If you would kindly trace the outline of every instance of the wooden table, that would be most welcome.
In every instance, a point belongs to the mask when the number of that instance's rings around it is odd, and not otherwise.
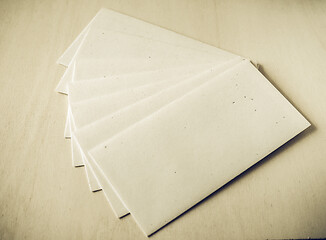
[[[74,1],[52,0],[36,1],[0,0],[0,194],[0,239],[146,239],[130,215],[120,220],[116,219],[102,193],[91,193],[88,188],[83,168],[73,168],[71,162],[70,141],[62,139],[66,113],[66,97],[55,93],[54,88],[65,70],[54,62],[100,8],[105,7],[139,18],[249,58],[263,66],[263,73],[311,122],[313,126],[227,186],[151,237],[151,239],[264,239],[326,237],[326,40],[326,1],[274,1],[148,0],[95,1],[78,0]]]

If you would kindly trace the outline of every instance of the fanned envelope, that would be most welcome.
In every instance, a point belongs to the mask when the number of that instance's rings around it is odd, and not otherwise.
[[[97,57],[103,59],[103,57],[108,56],[113,59],[121,59],[124,57],[128,59],[133,59],[138,58],[139,61],[134,65],[130,64],[120,64],[113,67],[110,74],[124,74],[127,72],[132,72],[142,70],[149,70],[154,68],[158,69],[164,67],[176,68],[175,65],[180,65],[182,68],[191,64],[197,64],[204,65],[209,63],[212,64],[220,64],[236,58],[236,56],[217,49],[214,54],[185,48],[151,40],[119,33],[115,33],[98,29],[94,29],[89,31],[84,40],[77,53],[77,57],[82,59],[93,58]],[[98,185],[92,186],[91,182],[96,182],[94,181],[89,181],[92,190],[95,191],[99,189]],[[89,68],[85,67],[84,69],[94,72],[94,68]],[[78,71],[74,71],[72,75],[78,75]],[[147,60],[149,62],[145,66],[143,63]],[[70,136],[69,131],[67,131],[66,136]],[[81,165],[83,164],[77,161],[77,165]],[[70,119],[70,124],[74,121]],[[173,70],[170,74],[173,75]],[[91,173],[86,175],[91,176]],[[114,48],[111,46],[117,46]]]
[[[129,128],[115,137],[109,139],[89,152],[134,218],[146,235],[150,235],[218,189],[311,125],[250,63],[246,62],[238,65],[229,71],[219,76],[151,115],[136,125]]]
[[[100,95],[89,99],[84,101],[72,102],[70,100],[70,105],[72,117],[71,121],[74,130],[78,128],[88,124],[107,115],[113,111],[116,111],[121,108],[134,103],[142,99],[152,95],[164,89],[172,86],[188,78],[181,76],[176,75],[165,80],[160,81],[156,81],[152,80],[152,83],[135,86],[130,88],[126,87],[126,88],[116,92],[115,93],[113,87],[111,88],[113,92],[104,95]],[[212,72],[212,69],[218,68],[219,64],[215,67],[210,68],[206,71]],[[196,74],[194,71],[193,73],[195,76]],[[107,90],[110,92],[110,89]]]
[[[183,78],[217,65],[216,63],[209,64],[193,65],[189,65],[178,67],[148,71],[143,71],[134,73],[114,75],[111,69],[117,69],[112,66],[107,65],[112,63],[105,60],[88,60],[80,61],[74,65],[75,69],[78,74],[74,76],[73,81],[69,82],[68,86],[69,92],[69,105],[76,102],[81,101],[122,90],[137,87],[142,85],[154,83],[158,81],[167,80],[172,77],[177,77]],[[71,129],[70,114],[68,114],[64,134],[65,138],[71,138]],[[103,69],[95,69],[92,64],[103,67]],[[99,73],[101,77],[89,79],[89,76],[98,76]],[[138,64],[147,64],[144,62],[138,62]],[[82,71],[82,69],[86,69],[89,71]],[[68,108],[68,113],[71,111]],[[76,70],[77,65],[78,69]]]
[[[72,129],[73,131],[82,126],[86,125],[111,113],[136,101],[151,95],[180,81],[185,78],[216,64],[204,65],[171,69],[170,71],[156,71],[141,73],[134,75],[124,75],[107,79],[100,79],[74,82],[70,84],[69,91],[69,115],[71,116],[68,129]],[[73,166],[83,166],[84,162],[82,157],[76,149],[76,145],[72,139],[72,150]],[[100,185],[92,173],[93,172],[86,169],[89,184],[92,191],[97,191],[101,189]],[[66,136],[70,136],[70,131],[66,131]],[[108,93],[107,94],[103,96],[104,93]]]
[[[151,235],[202,200],[307,128],[310,124],[271,84],[248,60],[234,54],[143,21],[106,9],[101,9],[59,59],[58,63],[67,67],[57,87],[57,91],[68,95],[68,109],[64,136],[71,139],[73,166],[84,166],[90,190],[95,192],[101,189],[116,216],[120,218],[130,213],[147,237]]]
[[[103,59],[106,56],[110,56],[111,59],[138,59],[133,64],[118,64],[118,61],[110,61],[115,64],[115,67],[110,66],[111,75],[119,75],[127,73],[155,69],[159,69],[165,67],[176,68],[176,65],[187,66],[190,64],[197,64],[204,65],[208,62],[215,63],[222,63],[228,60],[238,58],[232,54],[226,54],[225,52],[218,50],[218,54],[204,53],[200,51],[175,46],[138,37],[96,29],[95,29],[88,32],[82,44],[79,48],[76,56],[82,59],[95,58],[99,58]],[[91,190],[96,191],[99,189],[99,184],[91,184],[97,181],[89,180]],[[79,79],[78,74],[79,71],[72,72],[72,77]],[[94,72],[94,68],[84,67],[88,71]],[[70,137],[70,132],[71,131],[66,131],[65,137]],[[77,162],[75,166],[83,165],[82,162]],[[75,150],[72,149],[73,157],[76,156]],[[92,174],[88,172],[87,176],[92,176]],[[72,148],[76,145],[72,142]],[[72,119],[67,123],[72,123]],[[147,60],[147,64],[143,63]],[[170,74],[173,75],[173,70]],[[117,46],[114,48],[111,46]],[[71,128],[66,129],[70,130]]]
[[[163,81],[167,81],[177,77],[181,79],[182,78],[190,77],[196,74],[204,71],[211,68],[220,65],[217,63],[212,63],[210,64],[203,64],[187,65],[182,67],[178,67],[149,71],[145,71],[128,74],[124,74],[116,75],[108,77],[103,77],[92,79],[88,79],[86,78],[69,83],[68,87],[69,91],[69,97],[70,103],[73,103],[86,100],[103,95],[120,91]],[[82,68],[87,68],[87,65],[82,65]],[[101,62],[98,59],[97,62]]]
[[[219,64],[213,63],[212,64],[194,65],[187,66],[176,68],[160,69],[162,70],[140,72],[131,74],[117,75],[106,78],[106,77],[81,81],[75,81],[71,82],[68,88],[69,90],[69,105],[73,104],[93,98],[121,91],[159,82],[171,80],[171,78],[176,79],[180,79],[191,76],[195,74],[211,67],[217,66]],[[65,133],[65,137],[70,137],[71,132],[70,119],[68,119],[66,128]]]
[[[181,97],[188,92],[204,83],[214,76],[220,74],[236,63],[233,61],[229,63],[214,69],[210,69],[206,72],[185,80],[175,85],[158,92],[155,94],[124,108],[105,117],[99,120],[80,128],[73,133],[72,140],[77,142],[84,157],[84,161],[86,165],[94,174],[99,181],[106,195],[106,196],[117,215],[121,217],[125,213],[124,209],[120,209],[121,205],[115,206],[116,196],[113,196],[114,200],[110,200],[110,197],[114,194],[109,184],[105,180],[105,179],[97,167],[89,158],[88,151],[89,150],[109,137],[111,137],[120,132],[151,114],[158,109],[172,102]],[[241,61],[239,58],[237,62]]]

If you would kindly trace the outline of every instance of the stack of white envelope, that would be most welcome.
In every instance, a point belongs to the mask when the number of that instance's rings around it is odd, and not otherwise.
[[[58,63],[68,67],[56,90],[62,93],[68,94],[69,103],[65,133],[66,138],[71,138],[73,165],[85,167],[90,188],[93,192],[101,189],[118,218],[130,213],[144,233],[149,236],[262,159],[267,155],[307,128],[311,125],[247,59],[137,19],[102,8],[59,59]]]

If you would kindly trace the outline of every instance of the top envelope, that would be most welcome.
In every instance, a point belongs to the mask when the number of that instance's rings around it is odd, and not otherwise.
[[[174,45],[210,53],[215,54],[223,55],[227,57],[235,56],[232,54],[217,48],[184,36],[176,33],[143,21],[134,18],[126,15],[122,14],[106,9],[101,9],[97,14],[87,26],[79,35],[75,40],[58,60],[58,63],[67,66],[70,64],[74,56],[82,43],[90,28],[94,28],[119,32],[150,39],[164,43],[172,44]]]
[[[311,125],[249,62],[245,61],[237,65],[170,104],[167,105],[141,121],[89,151],[90,155],[99,166],[127,208],[146,235],[150,235],[218,189]]]

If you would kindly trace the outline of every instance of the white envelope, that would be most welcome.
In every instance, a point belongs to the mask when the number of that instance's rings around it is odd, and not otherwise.
[[[172,76],[176,76],[185,77],[215,65],[215,63],[210,64],[190,65],[179,67],[178,68],[174,67],[165,69],[161,69],[150,71],[145,71],[128,74],[116,75],[112,76],[112,65],[108,66],[109,61],[103,60],[83,60],[74,64],[74,69],[77,69],[77,76],[75,76],[75,70],[72,74],[74,77],[72,82],[70,82],[70,89],[69,102],[75,102],[110,93],[129,88],[142,85],[149,83],[166,79]],[[65,138],[71,138],[70,113],[67,117],[64,134]],[[95,76],[100,74],[101,78],[87,79],[91,76]],[[101,69],[97,68],[93,66],[99,66],[104,67]],[[68,105],[68,112],[70,111],[69,104]],[[82,71],[83,69],[87,69],[87,71]],[[137,64],[141,64],[139,60]]]
[[[211,67],[218,67],[218,64],[212,63],[214,64],[205,64],[190,66],[186,66],[178,68],[174,68],[130,74],[120,75],[114,77],[91,80],[77,81],[70,83],[69,88],[69,112],[72,113],[71,105],[75,114],[75,120],[71,113],[69,115],[71,119],[68,123],[72,125],[65,129],[69,130],[73,129],[76,130],[76,126],[80,127],[87,124],[115,111],[129,103],[133,102],[137,100],[136,94],[138,91],[138,97],[145,98],[145,97],[171,85],[176,83],[186,77],[188,77]],[[97,191],[101,189],[100,185],[90,169],[86,166],[85,170],[87,171],[88,181],[91,191]],[[76,146],[72,141],[72,157],[74,166],[83,166],[84,164],[82,156],[76,152]],[[228,66],[239,61],[240,57],[238,57],[227,63]],[[97,98],[105,93],[116,93],[116,94],[108,96],[104,98]],[[123,91],[123,89],[130,89],[138,85],[147,87],[138,88],[134,90]],[[66,131],[65,136],[70,138],[71,134],[70,131]],[[158,84],[149,86],[149,83],[156,83],[161,82]],[[90,100],[86,101],[85,102],[85,98]],[[92,97],[95,99],[88,99]],[[125,101],[129,99],[129,102]]]
[[[199,64],[177,67],[147,71],[140,72],[129,74],[116,75],[109,77],[104,77],[89,79],[82,74],[80,78],[70,83],[69,84],[69,99],[70,103],[74,103],[103,95],[105,95],[116,92],[158,82],[165,80],[169,80],[177,77],[182,78],[189,77],[193,75],[219,65],[219,63],[212,63],[210,64]],[[93,62],[87,61],[82,64],[78,64],[81,68],[85,68],[92,69],[88,66]]]
[[[105,9],[101,9],[96,15],[72,43],[58,60],[57,62],[65,66],[70,65],[73,60],[79,46],[82,42],[86,35],[90,27],[95,28],[116,31],[159,41],[175,45],[194,49],[202,51],[213,52],[218,52],[223,51],[207,44],[201,42],[171,31],[149,23],[143,21],[111,10]]]
[[[111,137],[130,126],[141,120],[163,106],[175,100],[195,88],[206,82],[209,78],[217,75],[233,66],[241,61],[240,57],[237,61],[232,61],[214,69],[214,71],[209,70],[191,78],[183,81],[176,85],[163,90],[152,96],[124,108],[119,111],[107,116],[102,119],[85,126],[79,129],[72,134],[72,139],[76,141],[80,147],[86,166],[94,172],[94,176],[96,176],[99,181],[108,200],[117,216],[121,217],[126,213],[126,209],[114,193],[111,187],[94,163],[89,160],[88,150],[89,150],[109,137]]]
[[[71,96],[75,96],[74,91],[81,94],[78,96],[81,97],[85,91],[83,91],[77,87],[77,89],[75,83],[70,83],[69,93],[69,106],[71,129],[74,131],[79,128],[99,119],[129,105],[154,94],[162,90],[162,89],[170,87],[184,79],[177,75],[169,77],[169,80],[162,80],[158,82],[151,78],[147,79],[154,82],[154,83],[115,92],[115,90],[120,88],[123,89],[123,81],[112,84],[108,81],[104,86],[98,85],[101,89],[88,87],[92,81],[82,81],[77,86],[82,86],[83,83],[86,83],[86,89],[90,89],[95,96],[100,95],[99,93],[106,85],[107,89],[107,92],[113,92],[110,94],[82,101],[74,102]],[[73,154],[73,160],[74,166],[82,166],[83,163],[81,155]],[[90,184],[97,181],[91,180],[89,181],[92,192],[99,190],[99,184],[94,185]],[[240,58],[235,58],[238,60],[231,60],[226,66],[230,66],[234,63],[240,61]],[[192,68],[191,72],[188,68],[188,75],[192,75],[196,73],[196,68]],[[220,69],[219,65],[213,68]],[[72,144],[72,148],[74,148],[75,144]],[[72,149],[73,153],[77,150]],[[203,71],[203,68],[197,70]],[[208,66],[204,65],[206,69]],[[91,174],[87,175],[91,177]]]
[[[218,64],[213,63],[211,64],[206,64],[185,66],[176,68],[161,69],[153,71],[146,71],[137,73],[112,76],[107,78],[101,77],[103,78],[90,79],[81,81],[82,78],[77,78],[78,80],[69,83],[68,87],[69,91],[68,109],[68,113],[71,111],[70,106],[71,102],[73,104],[80,101],[84,101],[88,99],[128,89],[169,79],[177,77],[181,79],[187,77],[214,66],[216,67]],[[64,135],[66,139],[71,137],[71,128],[70,115],[72,114],[67,114],[67,117]],[[81,63],[82,68],[85,68],[89,69],[89,61],[85,61],[86,65]]]
[[[69,100],[70,105],[69,106],[71,115],[70,119],[72,132],[79,128],[104,117],[117,111],[122,108],[132,104],[142,99],[150,96],[164,89],[172,86],[183,80],[178,77],[174,77],[169,80],[162,81],[155,83],[142,86],[136,88],[128,89],[115,93],[94,98],[84,101],[73,103]],[[76,154],[72,154],[74,166],[80,166],[84,165],[81,155]],[[92,184],[97,182],[93,179],[89,179],[89,185],[92,191],[97,191],[100,189],[99,184]],[[75,146],[72,142],[72,152],[75,153]],[[92,175],[89,171],[88,178]]]
[[[113,77],[117,77],[121,75],[136,75],[139,73],[158,71],[168,71],[169,69],[184,68],[189,68],[192,66],[198,65],[198,63],[192,64],[185,63],[185,64],[180,63],[179,67],[173,66],[169,66],[165,67],[162,65],[160,65],[161,61],[160,59],[148,59],[128,58],[128,60],[125,58],[103,58],[78,58],[73,62],[72,67],[69,67],[65,72],[63,77],[66,84],[79,81],[84,80],[104,78],[108,79]],[[68,91],[65,86],[65,91],[60,92],[68,95]]]
[[[129,210],[139,226],[147,236],[152,234],[253,165],[305,129],[311,125],[250,63],[246,62],[236,66],[233,70],[225,73],[217,77],[179,99],[156,112],[140,122],[101,144],[89,152],[91,156],[103,172],[115,191]]]
[[[69,96],[69,104],[72,117],[70,120],[73,130],[77,129],[101,118],[128,105],[130,105],[140,100],[156,93],[164,89],[172,86],[191,76],[204,71],[204,69],[199,69],[199,72],[191,71],[187,74],[177,75],[172,74],[168,79],[157,81],[149,76],[148,80],[152,82],[152,83],[143,84],[137,87],[124,87],[124,81],[119,82],[104,84],[103,88],[108,87],[106,92],[110,94],[105,95],[99,94],[101,85],[99,85],[93,89],[92,95],[97,97],[81,101],[73,102],[70,96],[74,96],[74,90],[77,90],[82,95],[84,91],[79,88],[77,89],[74,83],[70,84],[69,92],[72,92]],[[218,64],[214,67],[206,68],[210,73],[212,69],[219,69],[221,64]],[[129,79],[130,85],[132,85],[133,78]],[[86,83],[86,89],[90,82]],[[116,92],[117,88],[122,90]],[[83,84],[76,84],[80,87]],[[115,88],[111,86],[115,84]]]
[[[71,130],[74,131],[79,128],[104,117],[112,113],[117,111],[122,108],[132,104],[140,100],[149,96],[153,95],[161,90],[178,83],[181,79],[176,78],[172,80],[163,81],[156,83],[146,85],[135,88],[123,90],[123,91],[89,99],[90,100],[70,104],[72,116],[71,120],[73,129]]]
[[[237,56],[212,47],[212,51],[208,52],[172,45],[163,42],[113,31],[98,29],[90,29],[84,40],[75,55],[74,60],[81,58],[101,58],[114,59],[118,62],[120,58],[121,63],[112,68],[116,72],[116,68],[124,73],[141,71],[142,69],[146,70],[157,69],[164,67],[170,66],[170,67],[182,64],[197,64],[209,62],[221,62],[229,60]],[[56,90],[63,93],[67,93],[66,85],[71,79],[72,71],[74,61],[69,66],[64,75]],[[140,61],[149,61],[146,65],[137,63]],[[136,59],[135,64],[132,64],[132,59]]]
[[[109,31],[109,38],[101,36],[105,33],[101,30],[92,30],[83,44],[80,48],[78,55],[87,59],[87,56],[106,56],[110,56],[110,58],[115,60],[105,61],[105,69],[110,69],[109,75],[111,75],[144,70],[149,70],[153,68],[160,68],[164,67],[164,63],[169,66],[172,67],[179,64],[185,65],[190,63],[195,60],[194,64],[198,64],[203,59],[207,60],[212,58],[212,56],[208,57],[203,55],[199,52],[185,51],[185,55],[180,54],[187,59],[183,59],[178,53],[182,52],[182,48],[176,48],[169,45],[163,45],[159,43],[155,43],[151,40],[145,41],[138,37],[136,38],[131,36],[118,33],[110,35]],[[69,76],[69,80],[74,74],[76,75],[75,79],[85,79],[85,72],[87,72],[86,77],[94,77],[94,73],[101,74],[102,77],[103,72],[99,71],[98,66],[104,66],[94,60],[95,65],[86,67],[83,64],[83,67],[75,71],[71,71],[76,67],[67,69],[65,76]],[[230,58],[236,56],[232,54],[226,54],[222,51],[218,50],[219,53],[222,52],[219,56],[213,55],[216,60],[223,62],[225,57]],[[121,59],[121,55],[122,54],[121,48],[126,52],[124,53],[133,57],[128,59],[128,64],[126,64],[126,58]],[[171,55],[164,55],[165,57],[169,56],[174,58],[172,59],[162,59],[160,54],[164,54],[168,51],[171,51]],[[114,55],[112,46],[113,43],[118,43],[117,50]],[[121,41],[125,41],[129,48],[121,47]],[[130,42],[127,42],[133,38],[135,46],[129,46]],[[152,43],[153,52],[149,50],[149,44]],[[142,50],[146,49],[146,51],[141,54]],[[105,47],[107,47],[108,51],[104,51]],[[116,53],[119,57],[114,58]],[[68,131],[65,135],[69,137]],[[143,59],[139,59],[140,56],[143,56]],[[66,88],[64,92],[62,93],[67,93]],[[83,77],[79,77],[80,73]],[[156,53],[157,58],[154,57]]]

